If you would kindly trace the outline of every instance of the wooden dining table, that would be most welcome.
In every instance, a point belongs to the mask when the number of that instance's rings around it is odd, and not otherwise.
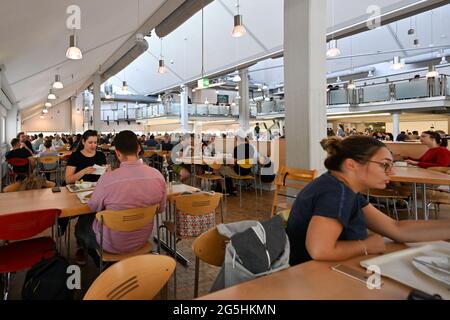
[[[407,286],[388,278],[382,277],[382,284],[380,289],[369,289],[365,283],[330,269],[334,266],[341,264],[349,267],[356,271],[366,274],[366,270],[359,265],[360,262],[374,256],[360,256],[355,258],[340,262],[329,262],[311,261],[265,276],[203,296],[199,300],[405,300],[408,296],[412,289]],[[388,243],[386,251],[391,252],[407,248],[404,244]]]
[[[82,204],[76,194],[68,191],[66,187],[61,187],[61,192],[53,193],[51,188],[43,189],[22,191],[6,193],[0,193],[0,215],[36,210],[49,209],[56,208],[62,211],[60,218],[73,217],[85,214],[91,213],[92,211],[86,204]],[[199,189],[188,185],[180,184],[172,184],[171,186],[167,186],[167,193],[168,197],[173,196],[187,192],[195,192]]]
[[[443,173],[412,166],[401,167],[395,166],[394,169],[394,174],[390,175],[390,181],[395,182],[412,183],[413,187],[413,193],[414,211],[415,219],[418,220],[417,191],[417,184],[421,184],[423,187],[423,199],[422,197],[423,205],[424,219],[428,221],[428,207],[426,189],[426,185],[450,185],[450,175]]]

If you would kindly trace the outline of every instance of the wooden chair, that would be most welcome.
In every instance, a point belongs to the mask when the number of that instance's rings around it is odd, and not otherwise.
[[[54,173],[55,175],[55,182],[59,185],[61,185],[61,173],[60,160],[59,156],[46,156],[42,157],[37,157],[37,169],[39,173],[50,173],[48,174]],[[45,169],[44,166],[47,165],[55,165],[55,169]]]
[[[3,190],[4,193],[12,192],[16,192],[19,191],[21,184],[21,182],[19,181],[7,186]],[[54,182],[50,181],[46,181],[46,188],[52,188],[56,186],[56,185]]]
[[[212,213],[213,212],[215,213],[217,208],[218,208],[223,195],[220,193],[216,193],[212,194],[203,192],[193,194],[176,196],[168,199],[174,205],[176,212],[180,212],[192,216],[204,216]],[[166,228],[171,234],[173,238],[169,242],[173,244],[173,252],[177,253],[177,241],[187,237],[180,236],[177,231],[177,213],[174,214],[173,221],[165,221],[162,227]],[[174,277],[174,286],[175,298],[176,296],[177,285],[176,278],[176,271]],[[223,207],[221,207],[221,220],[223,224]],[[159,229],[158,231],[158,239],[160,239]]]
[[[125,254],[114,254],[103,251],[103,226],[107,226],[109,229],[121,232],[131,232],[142,228],[151,223],[159,207],[157,204],[149,207],[116,211],[107,210],[99,212],[96,215],[97,220],[99,220],[101,224],[100,231],[100,273],[103,269],[103,262],[114,262],[126,259],[133,256],[145,254],[151,252],[152,248],[152,244],[148,242],[141,248],[133,252]]]
[[[27,158],[11,158],[6,161],[8,164],[8,170],[7,175],[9,184],[10,183],[15,182],[17,178],[17,176],[21,175],[25,175],[25,176],[29,175],[30,169],[31,163],[30,165],[30,160]],[[27,166],[28,168],[26,172],[18,172],[13,168],[18,167],[24,167]]]
[[[406,207],[408,214],[408,219],[411,215],[411,213],[409,200],[411,196],[411,192],[410,192],[405,189],[389,188],[381,190],[375,189],[371,189],[366,192],[363,192],[362,194],[376,198],[377,202],[378,210],[381,206],[380,200],[384,200],[386,203],[386,212],[389,216],[391,215],[390,208],[390,201],[392,201],[394,213],[394,217],[398,222],[399,218],[397,206],[397,201],[404,203]]]
[[[168,282],[176,267],[176,263],[174,259],[168,256],[154,255],[139,255],[121,261],[115,264],[102,273],[92,284],[85,295],[83,300],[150,300],[154,298]]]
[[[206,181],[208,182],[207,189],[209,191],[211,191],[211,182],[214,181],[221,181],[223,182],[224,190],[225,195],[226,193],[226,184],[225,177],[223,176],[219,173],[222,166],[222,164],[213,163],[207,165],[214,171],[212,172],[205,172],[204,174],[200,174],[195,176],[196,179],[200,179],[202,181]]]
[[[257,199],[258,193],[257,188],[256,175],[252,174],[244,175],[241,174],[241,170],[248,170],[252,168],[255,163],[256,162],[252,159],[242,159],[244,160],[239,160],[237,161],[238,169],[238,174],[234,174],[230,176],[233,180],[238,181],[239,185],[239,187],[240,207],[242,207],[242,186],[241,181],[252,181],[254,182],[255,190],[255,195]]]
[[[218,232],[217,228],[213,228],[196,238],[191,246],[196,257],[195,264],[194,298],[198,298],[199,269],[200,271],[200,260],[214,266],[221,267],[223,264],[225,256],[225,251],[226,245],[229,241],[228,237],[223,236]]]
[[[312,170],[300,169],[285,167],[281,167],[274,182],[276,187],[274,196],[274,200],[272,210],[272,217],[276,214],[280,207],[283,211],[290,209],[291,206],[287,203],[283,204],[279,202],[279,197],[281,196],[289,198],[295,199],[297,194],[290,195],[289,191],[293,189],[298,193],[309,183],[313,181],[317,176],[317,170]]]

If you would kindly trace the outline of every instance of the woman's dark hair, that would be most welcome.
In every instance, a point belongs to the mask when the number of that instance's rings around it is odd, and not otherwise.
[[[115,149],[124,155],[128,156],[129,155],[135,155],[138,153],[139,145],[138,139],[135,133],[131,131],[127,130],[126,131],[122,131],[116,135],[115,139],[114,140]],[[142,148],[141,146],[141,150],[143,150]]]
[[[429,135],[431,139],[435,140],[437,144],[441,147],[446,147],[448,146],[448,142],[446,137],[442,137],[438,132],[428,131],[423,132],[423,134],[425,134]]]
[[[46,139],[44,142],[44,147],[49,148],[53,147],[52,146],[52,140],[50,139]]]
[[[76,151],[80,151],[84,149],[84,145],[83,141],[89,140],[87,139],[90,137],[98,137],[98,134],[96,130],[88,130],[86,131],[85,131],[81,138],[82,139],[77,141],[79,141]]]
[[[341,171],[342,165],[346,159],[352,159],[359,163],[363,164],[370,160],[381,148],[386,148],[386,145],[378,140],[368,136],[352,136],[343,140],[334,137],[322,140],[321,143],[322,148],[328,153],[328,156],[324,163],[326,168],[331,171]]]

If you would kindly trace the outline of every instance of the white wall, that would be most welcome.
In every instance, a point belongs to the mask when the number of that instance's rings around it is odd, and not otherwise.
[[[420,135],[420,133],[431,129],[431,127],[434,127],[434,130],[442,130],[446,132],[448,132],[448,121],[437,121],[429,120],[431,121],[411,122],[400,122],[400,131],[418,131]],[[393,123],[386,123],[386,132],[393,132]]]
[[[70,132],[71,126],[71,119],[70,115],[71,111],[71,107],[70,100],[66,100],[48,109],[49,111],[43,120],[40,118],[40,114],[38,114],[33,117],[23,121],[22,126],[22,130],[26,132],[30,131],[33,132]]]

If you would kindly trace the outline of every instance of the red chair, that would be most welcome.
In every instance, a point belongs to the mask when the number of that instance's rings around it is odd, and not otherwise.
[[[7,160],[7,162],[11,167],[9,171],[8,172],[9,182],[11,183],[16,181],[17,174],[18,175],[28,174],[29,170],[29,159],[25,158],[11,158]],[[24,167],[27,166],[27,168],[26,172],[17,172],[16,169],[18,167]],[[10,179],[13,178],[13,180]]]
[[[41,210],[0,215],[0,239],[8,241],[6,245],[0,247],[0,273],[4,279],[3,288],[3,300],[7,299],[11,273],[23,270],[29,268],[41,260],[52,257],[55,253],[55,243],[53,239],[49,237],[43,237],[28,239],[41,233],[47,229],[54,226],[62,210],[57,209],[50,209],[46,210]]]

